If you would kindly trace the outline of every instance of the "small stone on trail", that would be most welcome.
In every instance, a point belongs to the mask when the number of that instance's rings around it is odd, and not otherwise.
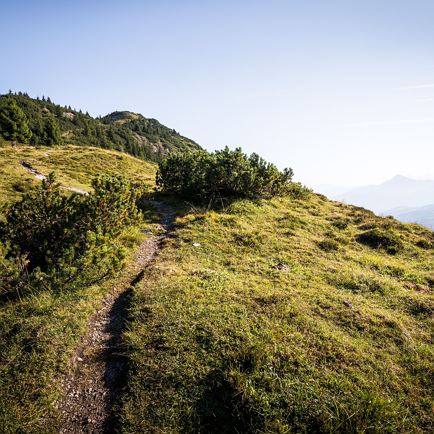
[[[288,265],[282,263],[278,263],[278,264],[274,266],[274,268],[281,271],[285,271],[289,270],[289,269]]]
[[[353,307],[353,305],[349,302],[347,301],[345,301],[343,302],[346,307],[347,305],[347,307],[352,309]]]
[[[81,357],[77,357],[77,361],[82,362],[83,360]]]

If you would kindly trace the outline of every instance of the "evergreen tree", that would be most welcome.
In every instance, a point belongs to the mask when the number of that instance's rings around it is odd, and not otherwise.
[[[33,121],[32,130],[32,137],[30,143],[35,145],[44,144],[43,142],[44,134],[44,126],[43,119],[40,117],[35,117]]]
[[[5,139],[24,143],[28,143],[32,135],[32,133],[29,128],[28,120],[23,111],[17,104],[13,98],[7,98],[4,104],[0,108],[0,133]]]
[[[58,118],[59,116],[59,118],[63,116],[63,108],[59,105],[55,105],[54,110],[55,113]]]
[[[61,139],[61,135],[59,126],[56,120],[51,116],[49,116],[46,120],[44,128],[44,142],[47,146],[48,145],[60,144],[62,140]]]

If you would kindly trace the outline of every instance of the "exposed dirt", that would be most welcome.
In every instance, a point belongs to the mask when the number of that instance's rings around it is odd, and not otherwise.
[[[125,367],[121,345],[122,333],[126,325],[128,304],[133,288],[143,277],[145,270],[157,253],[163,240],[173,225],[175,214],[172,208],[160,202],[152,202],[161,217],[161,233],[145,240],[141,245],[136,255],[135,260],[128,270],[126,284],[113,290],[105,299],[102,307],[90,320],[87,333],[82,339],[70,363],[70,370],[61,381],[64,391],[64,396],[57,406],[61,415],[61,433],[109,433],[115,431],[115,422],[112,412],[113,405],[121,393],[125,372]]]
[[[23,160],[23,161],[20,162],[21,166],[28,172],[32,174],[35,178],[39,180],[44,180],[48,177],[44,175],[34,168],[30,163]],[[84,190],[77,188],[68,186],[61,184],[61,187],[72,192],[78,193],[81,194],[88,194],[88,192]]]

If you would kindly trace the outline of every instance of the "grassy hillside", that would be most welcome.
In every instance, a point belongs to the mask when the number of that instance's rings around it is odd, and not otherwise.
[[[0,311],[0,432],[5,433],[28,432],[48,433],[58,432],[59,415],[54,403],[62,396],[63,391],[59,380],[60,374],[68,369],[70,359],[82,336],[86,333],[89,320],[96,310],[100,309],[108,293],[130,282],[134,251],[137,247],[154,228],[150,223],[139,228],[130,229],[123,234],[120,240],[127,253],[127,267],[121,275],[104,282],[76,291],[62,291],[55,293],[48,290],[37,293],[18,301],[3,302]]]
[[[131,289],[132,295],[122,349],[129,368],[126,390],[115,407],[122,432],[281,432],[432,432],[433,335],[434,233],[420,226],[402,224],[391,218],[381,218],[366,210],[330,201],[326,197],[300,192],[298,199],[290,195],[268,200],[238,200],[217,211],[177,205],[179,216],[173,232],[165,241],[159,255],[145,271],[143,280]],[[59,415],[54,403],[63,395],[58,375],[66,370],[70,358],[87,328],[89,318],[100,308],[109,292],[131,282],[134,250],[145,237],[160,231],[153,210],[146,210],[143,224],[125,230],[119,241],[127,253],[127,267],[123,274],[106,282],[72,292],[44,290],[21,299],[3,299],[0,312],[0,432],[58,432]],[[55,170],[62,184],[89,190],[91,178],[98,174],[121,175],[153,185],[156,165],[114,151],[78,146],[34,147],[24,146],[14,149],[8,144],[0,150],[0,202],[11,202],[38,181],[19,164],[24,160],[43,175]]]
[[[27,190],[39,182],[34,176],[22,167],[21,162],[25,161],[42,174],[47,175],[52,171],[56,172],[59,182],[69,186],[86,190],[90,189],[90,182],[92,178],[100,174],[116,175],[121,174],[132,180],[145,182],[149,185],[153,184],[155,179],[156,165],[133,157],[120,152],[89,147],[69,146],[42,147],[22,146],[12,149],[8,144],[0,148],[0,165],[1,169],[0,186],[0,203],[4,203],[18,198],[22,192]]]
[[[95,285],[74,291],[65,291],[61,288],[54,292],[48,289],[32,293],[22,298],[10,299],[0,296],[0,432],[57,432],[58,414],[54,403],[62,396],[62,388],[58,376],[67,369],[70,358],[88,326],[89,318],[101,307],[108,293],[129,284],[135,272],[134,252],[142,241],[159,230],[156,224],[156,215],[150,210],[144,213],[146,219],[137,226],[125,228],[117,242],[126,253],[126,267],[120,275]],[[90,180],[99,174],[115,175],[122,174],[132,180],[143,181],[149,185],[154,183],[155,165],[118,152],[88,147],[63,146],[55,147],[37,147],[23,146],[14,150],[9,146],[0,149],[0,203],[5,204],[18,199],[20,194],[40,182],[22,168],[20,161],[24,160],[45,175],[54,170],[60,181],[66,185],[90,190]],[[5,276],[1,274],[5,269],[0,267],[0,287]]]
[[[87,146],[94,146],[126,152],[140,158],[157,161],[163,156],[173,151],[180,150],[197,150],[201,147],[192,140],[181,135],[173,129],[166,127],[156,120],[146,118],[139,114],[128,112],[115,112],[102,118],[94,118],[87,113],[53,103],[49,98],[39,99],[30,98],[27,94],[21,93],[17,94],[0,95],[0,111],[7,103],[12,98],[23,112],[31,132],[29,143],[39,145],[56,144],[60,143]]]
[[[126,337],[130,363],[129,381],[121,412],[123,431],[130,432],[432,432],[432,391],[433,369],[432,325],[434,277],[434,233],[417,225],[404,225],[392,219],[380,218],[366,210],[330,201],[312,194],[308,200],[281,199],[235,202],[222,211],[187,212],[178,222],[175,234],[168,242],[149,275],[136,290],[130,311],[131,319]],[[385,236],[386,241],[377,244],[375,234]]]

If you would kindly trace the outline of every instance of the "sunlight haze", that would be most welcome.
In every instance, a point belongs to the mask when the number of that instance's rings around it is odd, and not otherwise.
[[[127,0],[1,1],[0,121],[0,433],[159,433],[248,434],[317,433],[426,434],[434,427],[432,375],[434,368],[433,323],[434,293],[434,0]]]
[[[104,115],[115,110],[132,110],[157,119],[210,150],[241,145],[246,152],[256,152],[282,167],[293,167],[296,179],[309,185],[330,184],[349,186],[381,182],[398,174],[418,178],[434,179],[434,2],[426,0],[404,1],[238,1],[84,2],[18,1],[1,3],[2,24],[0,31],[2,40],[12,36],[14,43],[3,47],[0,75],[1,93],[24,90],[34,97],[45,95],[60,104],[70,104],[93,115]]]

